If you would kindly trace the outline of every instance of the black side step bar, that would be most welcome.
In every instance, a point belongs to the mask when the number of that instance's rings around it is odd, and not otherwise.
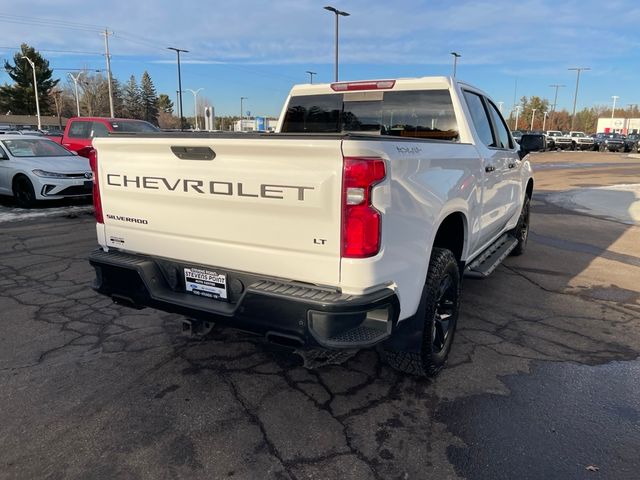
[[[509,233],[503,235],[474,260],[468,264],[465,270],[464,275],[471,278],[484,278],[491,274],[518,244],[518,240]]]

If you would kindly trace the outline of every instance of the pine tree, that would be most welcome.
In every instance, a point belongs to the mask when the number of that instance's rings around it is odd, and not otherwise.
[[[123,110],[123,88],[119,81],[115,78],[112,78],[112,89],[114,108],[114,115],[121,118]]]
[[[134,75],[132,75],[123,90],[122,97],[123,104],[122,109],[122,116],[125,118],[139,119],[143,118],[143,109],[141,92],[138,86]]]
[[[173,114],[173,110],[174,106],[173,103],[168,95],[164,94],[160,94],[158,100],[158,107],[160,111],[169,114]]]
[[[51,92],[60,80],[52,80],[53,71],[49,66],[49,62],[34,49],[26,44],[21,44],[21,50],[14,55],[12,66],[6,59],[3,66],[10,78],[14,81],[13,85],[6,84],[0,87],[0,110],[3,114],[9,111],[14,114],[21,114],[36,115],[36,108],[34,92],[32,67],[24,57],[28,57],[35,65],[37,86],[40,111],[42,115],[54,113],[56,108],[52,108],[53,101],[51,96]]]
[[[147,71],[145,71],[142,76],[140,89],[141,93],[142,113],[142,118],[147,121],[156,125],[158,124],[158,119],[159,109],[158,104],[159,100],[153,83]]]

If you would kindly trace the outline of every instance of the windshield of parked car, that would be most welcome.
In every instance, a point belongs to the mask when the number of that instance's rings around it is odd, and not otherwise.
[[[584,133],[580,132],[574,132],[570,135],[573,137],[585,137],[586,135]]]
[[[295,133],[342,133],[353,132],[392,136],[447,140],[457,140],[459,134],[450,94],[448,90],[421,90],[417,91],[400,91],[386,92],[374,91],[316,95],[300,95],[291,98],[283,123],[282,132]]]
[[[117,122],[110,122],[112,128],[114,132],[121,132],[144,133],[157,132],[160,130],[153,125],[145,121],[121,121]]]
[[[8,149],[12,156],[17,157],[55,157],[72,156],[72,153],[57,143],[50,140],[39,138],[26,138],[20,139],[2,140],[2,144]]]
[[[551,131],[547,133],[549,134],[547,135],[555,137],[556,136],[562,136],[562,133],[559,131]]]

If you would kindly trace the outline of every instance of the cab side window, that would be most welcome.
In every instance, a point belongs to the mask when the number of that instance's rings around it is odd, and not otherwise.
[[[508,149],[512,149],[513,145],[509,134],[508,129],[502,116],[498,110],[492,102],[488,101],[489,108],[493,121],[494,125],[496,129],[498,143],[496,148]]]
[[[92,137],[104,137],[108,136],[109,132],[104,124],[99,122],[93,122],[92,125]]]
[[[496,142],[494,141],[491,124],[487,111],[480,95],[470,92],[464,90],[464,96],[476,131],[481,141],[487,146],[492,147],[496,147]]]
[[[91,128],[92,122],[82,121],[73,121],[69,129],[68,137],[73,138],[86,138],[86,139],[90,138]]]

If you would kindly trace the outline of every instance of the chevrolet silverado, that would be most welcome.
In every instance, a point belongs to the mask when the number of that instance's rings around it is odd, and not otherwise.
[[[155,133],[115,134],[94,139],[95,151],[89,156],[94,172],[94,200],[99,248],[89,256],[96,271],[95,289],[121,304],[136,308],[151,307],[185,316],[189,331],[206,335],[214,324],[240,329],[295,348],[353,349],[378,345],[387,361],[398,370],[425,376],[436,375],[444,365],[452,345],[458,317],[462,276],[482,278],[490,274],[508,254],[523,254],[527,240],[533,181],[527,152],[541,149],[538,137],[526,136],[518,147],[495,103],[483,91],[448,76],[294,86],[286,102],[275,134]]]

